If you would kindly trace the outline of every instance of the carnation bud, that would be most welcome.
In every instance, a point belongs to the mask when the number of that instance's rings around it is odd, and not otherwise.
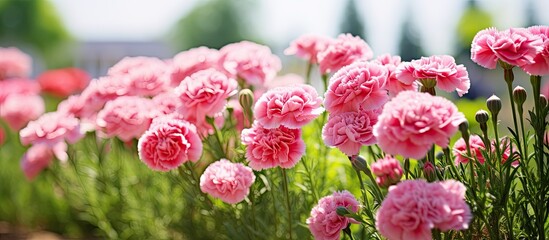
[[[431,179],[431,177],[434,177],[435,170],[435,166],[430,162],[428,161],[424,163],[423,168],[423,172],[425,176],[429,179]]]
[[[485,102],[487,103],[487,107],[494,117],[498,115],[502,107],[501,99],[495,95],[493,95]]]
[[[519,107],[523,105],[526,100],[527,96],[526,90],[522,87],[521,86],[517,86],[513,91],[512,95],[514,100]]]
[[[344,217],[352,213],[347,209],[347,208],[343,206],[338,206],[336,209],[336,213],[340,216],[344,216]]]
[[[242,108],[244,116],[248,121],[250,123],[254,122],[253,121],[253,113],[252,109],[254,102],[254,97],[253,92],[249,89],[242,89],[239,93],[238,98],[239,96],[239,102]]]
[[[542,94],[540,94],[539,101],[541,109],[545,108],[547,105],[547,100],[546,96],[545,96]]]
[[[489,115],[487,111],[480,109],[482,110],[477,111],[475,115],[475,119],[478,123],[483,124],[485,124],[489,119]]]
[[[354,155],[356,156],[350,156],[349,159],[351,162],[354,169],[358,171],[362,171],[367,174],[371,174],[370,170],[366,161],[363,156],[358,155]]]
[[[467,120],[463,121],[459,126],[459,129],[464,139],[464,140],[468,141],[469,137],[469,133],[468,129],[469,125]]]

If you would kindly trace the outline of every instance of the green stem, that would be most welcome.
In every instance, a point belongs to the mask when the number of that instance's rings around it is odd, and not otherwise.
[[[542,116],[543,109],[541,109],[540,100],[541,80],[541,76],[530,76],[530,79],[532,86],[534,94],[533,99],[534,97],[535,111],[536,117],[533,124],[536,135],[535,141],[536,139],[535,147],[537,156],[535,157],[538,170],[539,180],[540,183],[539,190],[542,194],[537,194],[539,195],[536,212],[536,220],[538,231],[539,236],[537,237],[540,239],[545,239],[545,232],[544,225],[546,217],[545,214],[545,198],[546,194],[543,194],[546,187],[545,182],[546,180],[544,162],[544,148],[543,141],[545,128],[547,124],[546,119],[545,121],[546,115]]]
[[[524,128],[523,108],[524,107],[520,106],[519,105],[518,109],[520,124],[521,132],[523,139],[523,146],[524,150],[523,155],[523,159],[521,160],[527,160],[528,158],[528,150],[527,137]],[[518,133],[517,134],[518,136]]]
[[[221,133],[215,124],[215,122],[214,118],[207,117],[207,122],[213,127],[214,131],[214,135],[220,151],[221,153],[221,158],[226,158],[227,156],[227,155],[223,146],[222,138]]]
[[[517,136],[517,145],[519,150],[522,150],[521,143],[519,136],[519,129],[518,127],[514,100],[513,95],[512,83],[514,79],[514,76],[512,68],[508,69],[504,69],[504,77],[507,84],[507,86],[509,97],[511,104],[512,114],[513,118],[514,130]]]
[[[306,84],[310,84],[311,82],[311,75],[313,64],[311,61],[308,61],[307,65],[306,74]]]
[[[292,232],[292,211],[289,194],[289,190],[288,177],[286,171],[286,169],[282,168],[280,168],[282,172],[283,178],[283,186],[285,194],[286,203],[287,207],[288,221],[289,229],[288,227],[289,239],[291,240],[293,239]]]
[[[361,172],[360,171],[355,169],[357,176],[359,180],[361,190],[361,194],[363,198],[364,204],[367,204],[368,200],[367,202],[366,188],[365,188],[361,174]],[[375,222],[374,223],[375,225]]]

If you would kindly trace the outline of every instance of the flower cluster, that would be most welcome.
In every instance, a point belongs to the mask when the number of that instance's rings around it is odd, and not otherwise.
[[[350,223],[358,223],[354,220],[345,216],[341,216],[335,211],[340,207],[346,208],[349,212],[357,213],[359,209],[359,203],[353,195],[345,190],[340,192],[334,192],[332,195],[321,198],[316,205],[311,211],[310,217],[305,221],[309,226],[309,228],[315,239],[330,240],[335,240],[340,239],[341,231],[346,228],[347,228]]]

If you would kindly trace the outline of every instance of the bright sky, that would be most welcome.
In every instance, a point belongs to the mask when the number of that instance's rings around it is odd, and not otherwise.
[[[70,31],[78,38],[84,41],[147,41],[157,39],[165,35],[175,22],[196,4],[196,0],[49,0],[54,3]],[[389,53],[397,54],[398,37],[404,14],[410,14],[423,42],[428,54],[442,54],[451,52],[454,45],[454,30],[466,1],[446,0],[356,0],[364,18],[369,36],[368,42],[376,54]],[[250,18],[254,20],[251,24],[263,38],[272,41],[273,46],[286,47],[291,40],[304,33],[317,33],[336,37],[345,1],[339,0],[258,0],[260,9]],[[521,26],[525,21],[524,9],[527,1],[511,0],[481,0],[480,5],[494,15],[496,26],[502,29],[514,26]],[[549,0],[530,0],[535,2],[536,9],[549,9]],[[542,24],[549,25],[549,14],[538,14]]]

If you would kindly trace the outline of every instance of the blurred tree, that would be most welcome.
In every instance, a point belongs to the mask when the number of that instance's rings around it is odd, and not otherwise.
[[[536,8],[535,3],[533,0],[529,0],[527,1],[526,12],[527,19],[526,23],[526,27],[538,25],[538,21]]]
[[[71,37],[65,29],[54,8],[50,2],[46,0],[0,0],[0,40],[3,45],[10,45],[19,47],[24,46],[28,46],[43,58],[46,66],[50,68],[57,67],[61,67],[71,65],[71,58],[70,49]]]
[[[491,15],[487,12],[481,9],[477,4],[475,0],[469,0],[461,18],[458,23],[458,28],[457,28],[459,44],[461,49],[457,52],[461,52],[464,48],[469,51],[472,40],[479,31],[489,27],[493,26],[493,21]]]
[[[229,43],[236,42],[246,39],[250,39],[250,32],[247,30],[252,27],[247,25],[250,22],[245,19],[246,13],[242,11],[251,8],[247,5],[254,4],[249,1],[211,0],[200,1],[194,9],[182,18],[178,22],[169,37],[169,39],[173,44],[176,50],[180,51],[195,47],[204,46],[212,48],[219,48]],[[240,6],[245,4],[249,7]]]
[[[350,33],[354,36],[358,36],[362,38],[362,39],[366,39],[365,32],[365,28],[363,23],[361,19],[362,19],[354,0],[348,0],[345,9],[343,13],[343,17],[342,21],[340,25],[341,33]]]
[[[399,50],[402,61],[410,61],[414,59],[418,59],[424,55],[417,32],[413,26],[410,15],[411,14],[407,13],[403,24],[401,34],[401,38],[399,44]]]

